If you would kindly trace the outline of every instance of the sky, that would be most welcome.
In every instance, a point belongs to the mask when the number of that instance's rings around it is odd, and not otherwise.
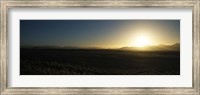
[[[20,20],[20,46],[58,46],[62,47],[65,46],[88,47],[114,48],[122,47],[127,46],[134,46],[138,44],[136,43],[146,43],[143,41],[148,41],[148,45],[156,45],[163,44],[168,45],[178,43],[180,43],[180,20]],[[146,40],[141,40],[141,39],[145,39]]]

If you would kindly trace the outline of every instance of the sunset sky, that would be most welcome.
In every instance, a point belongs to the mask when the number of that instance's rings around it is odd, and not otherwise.
[[[127,46],[142,46],[153,45],[164,44],[168,45],[176,43],[180,43],[180,20],[20,20],[20,45],[23,46],[67,46],[88,47],[92,47],[111,48],[115,48]]]

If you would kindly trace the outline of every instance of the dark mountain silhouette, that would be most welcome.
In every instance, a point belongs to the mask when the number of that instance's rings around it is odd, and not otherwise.
[[[112,49],[127,50],[132,50],[139,51],[137,50],[142,51],[180,51],[180,43],[174,43],[176,44],[169,45],[165,45],[163,44],[151,46],[139,47],[133,47],[127,46],[119,48],[114,48]],[[113,48],[108,48],[92,47],[86,47],[70,46],[61,46],[63,47],[59,46],[21,46],[21,48],[25,48],[40,49],[111,49]]]
[[[139,47],[123,47],[119,49],[123,50],[140,50],[145,51],[143,50],[150,51],[180,51],[180,43],[174,43],[176,44],[168,45],[164,45],[162,44],[153,46]]]

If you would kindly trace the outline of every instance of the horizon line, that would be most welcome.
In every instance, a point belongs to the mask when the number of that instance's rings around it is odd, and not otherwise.
[[[40,48],[38,47],[47,47],[52,48],[50,47],[54,48],[52,47],[57,48],[87,48],[102,49],[116,49],[126,47],[134,47],[139,48],[141,47],[134,46],[130,46],[126,45],[128,46],[114,47],[107,47],[93,46],[65,46],[51,45],[20,45],[20,48],[28,47],[32,48],[31,47],[33,48],[36,47]],[[150,45],[144,46],[144,47],[159,46],[163,45],[166,46],[171,46],[177,44],[181,45],[179,44],[181,43],[174,43],[172,44],[164,44]]]

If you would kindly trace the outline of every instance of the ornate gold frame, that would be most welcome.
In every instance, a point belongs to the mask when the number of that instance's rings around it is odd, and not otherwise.
[[[199,60],[200,58],[199,53],[200,53],[199,49],[200,49],[199,27],[200,17],[200,1],[198,0],[29,0],[0,0],[0,56],[0,91],[1,95],[20,94],[18,95],[39,94],[74,94],[78,95],[81,94],[85,95],[94,94],[102,95],[107,94],[109,95],[114,94],[129,94],[133,95],[137,94],[144,95],[164,94],[175,95],[200,95],[200,64]],[[31,87],[25,88],[9,88],[7,85],[8,82],[7,78],[8,74],[7,71],[8,71],[7,67],[8,57],[8,30],[7,26],[8,24],[7,20],[8,16],[8,10],[11,8],[18,8],[16,7],[25,8],[50,8],[77,7],[81,8],[90,7],[97,7],[102,8],[115,7],[122,8],[127,7],[131,7],[135,8],[140,7],[151,8],[149,7],[170,8],[192,8],[193,10],[193,85],[191,88],[187,87],[180,87],[176,88],[176,87],[171,88],[165,87],[160,88],[158,87],[147,88],[123,87],[119,88],[109,87],[91,88],[93,87],[86,88],[82,87],[83,88],[70,88],[64,87],[66,88],[56,87],[52,88],[48,87],[42,88],[43,87],[33,88],[29,88]]]

